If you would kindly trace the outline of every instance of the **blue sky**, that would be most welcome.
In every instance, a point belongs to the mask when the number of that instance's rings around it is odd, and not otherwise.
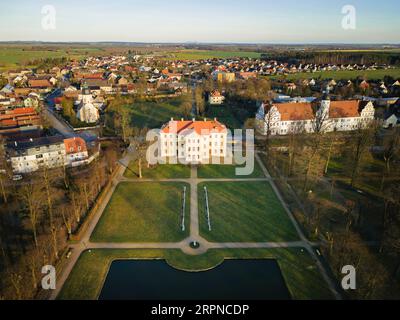
[[[251,43],[400,43],[400,20],[398,16],[400,5],[399,0],[333,0],[329,1],[319,0],[164,0],[44,0],[14,0],[1,3],[0,24],[1,31],[0,41],[23,40],[62,41],[110,41],[155,42],[228,42]],[[341,22],[343,17],[342,10],[343,5],[353,5],[356,9],[357,24],[355,30],[343,30]],[[56,10],[56,30],[43,30],[41,24],[43,16],[41,10],[44,5],[53,5]]]

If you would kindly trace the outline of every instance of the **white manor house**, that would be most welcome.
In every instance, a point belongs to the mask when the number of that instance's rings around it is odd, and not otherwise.
[[[160,134],[160,155],[164,158],[174,158],[183,163],[210,163],[213,158],[225,158],[227,153],[228,133],[226,126],[217,121],[217,119],[210,121],[206,119],[197,121],[194,119],[190,121],[181,120],[176,122],[173,118],[169,122],[162,127]]]
[[[350,100],[340,101],[331,101],[327,94],[322,99],[315,102],[299,103],[263,103],[256,114],[256,125],[261,134],[267,135],[269,130],[269,135],[286,135],[291,133],[302,132],[312,133],[318,131],[330,132],[335,131],[350,131],[365,127],[373,121],[375,116],[375,109],[373,103],[369,101]]]

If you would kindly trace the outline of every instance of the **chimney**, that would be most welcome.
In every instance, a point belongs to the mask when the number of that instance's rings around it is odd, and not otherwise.
[[[174,120],[175,119],[171,117],[170,121],[173,122]]]
[[[192,118],[192,122],[195,122],[197,120],[194,118]]]
[[[204,118],[204,122],[207,122],[207,118]]]
[[[216,116],[214,119],[215,123],[217,120]]]
[[[182,123],[184,120],[184,118],[181,118]]]

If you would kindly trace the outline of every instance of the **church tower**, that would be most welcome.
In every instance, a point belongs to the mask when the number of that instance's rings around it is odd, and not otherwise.
[[[90,90],[85,82],[82,87],[82,105],[84,105],[93,101],[93,96],[91,94]]]
[[[320,119],[327,119],[329,118],[330,102],[331,102],[329,94],[329,87],[327,86],[328,87],[324,90],[323,95],[320,102],[320,106],[318,112]]]

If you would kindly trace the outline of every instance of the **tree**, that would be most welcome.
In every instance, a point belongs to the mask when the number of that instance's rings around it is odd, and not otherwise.
[[[52,185],[54,182],[54,175],[53,177],[50,171],[47,167],[44,167],[42,171],[43,184],[45,191],[47,206],[47,210],[49,217],[49,223],[50,227],[53,226],[53,198]]]
[[[122,136],[123,141],[126,143],[127,141],[129,136],[132,135],[133,130],[130,126],[131,117],[130,113],[127,109],[123,108],[122,109],[119,114],[120,118],[120,128]]]
[[[352,134],[349,140],[350,148],[350,161],[349,165],[351,180],[351,186],[354,187],[359,174],[360,169],[362,162],[372,143],[376,128],[373,127],[376,125],[372,125],[368,128],[365,129],[361,123],[356,130]]]
[[[196,102],[197,110],[198,114],[203,115],[205,111],[205,107],[204,92],[203,88],[199,86],[197,86],[195,92],[195,104]]]
[[[6,187],[6,183],[10,180],[8,180],[8,176],[11,175],[11,169],[8,163],[7,162],[5,146],[5,142],[1,135],[0,137],[0,192],[4,203],[7,203],[8,200],[9,188]]]
[[[23,185],[20,189],[19,194],[23,203],[25,204],[29,218],[34,240],[35,246],[38,247],[37,232],[37,227],[42,211],[42,206],[43,194],[41,188],[31,180]]]
[[[400,151],[400,132],[399,128],[394,128],[391,132],[385,135],[383,139],[383,157],[385,164],[384,170],[382,173],[381,186],[381,190],[385,189],[384,188],[385,179],[390,176],[391,170],[391,165],[394,159],[399,156]]]

